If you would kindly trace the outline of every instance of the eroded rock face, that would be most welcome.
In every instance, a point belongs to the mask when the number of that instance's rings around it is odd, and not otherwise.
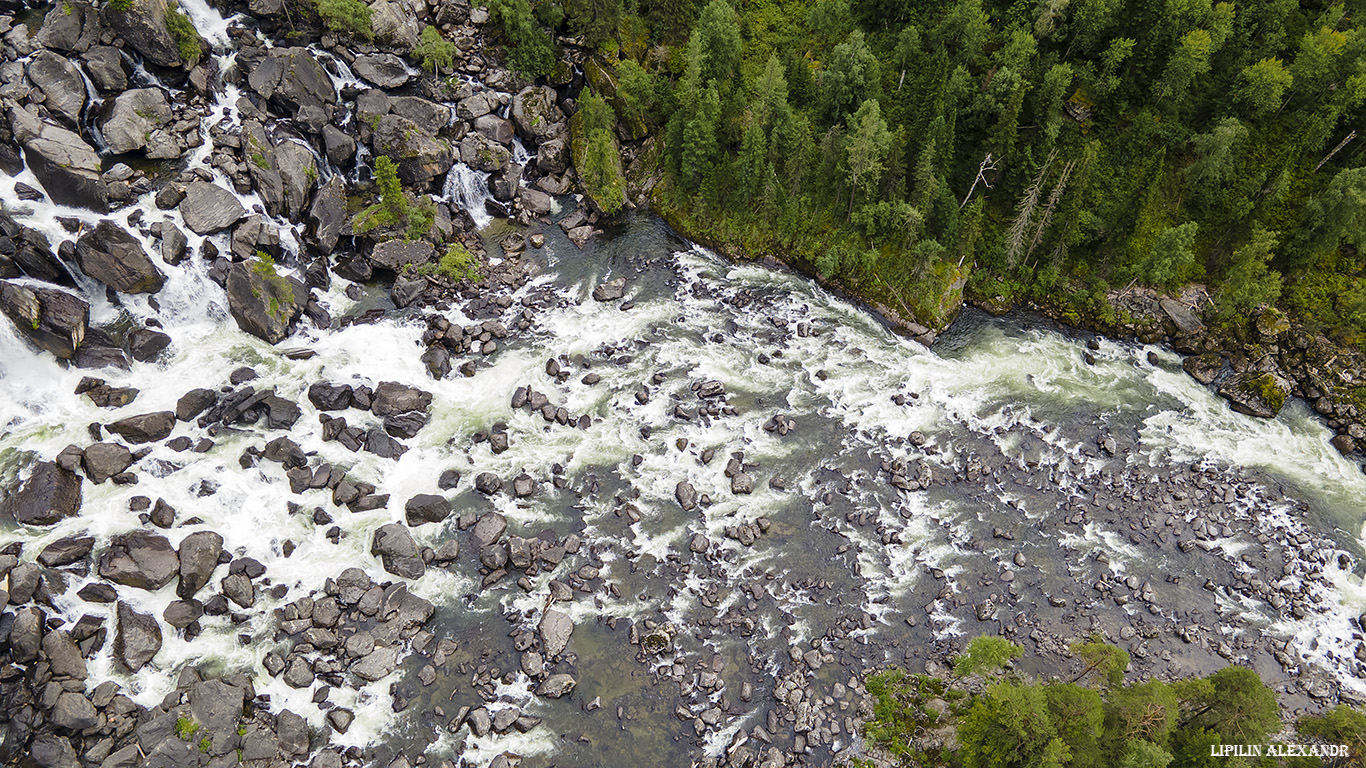
[[[295,281],[281,276],[255,262],[241,262],[234,265],[229,272],[226,285],[229,303],[229,310],[241,329],[273,344],[287,337],[293,323],[299,316],[307,299],[305,289]]]
[[[79,297],[61,289],[18,284],[8,281],[0,281],[0,311],[10,318],[21,332],[39,347],[62,359],[72,359],[84,340],[89,316],[89,304]]]
[[[109,220],[102,220],[95,228],[81,236],[76,243],[76,256],[78,264],[85,274],[123,293],[155,293],[164,286],[166,277],[153,263],[138,240]]]
[[[82,480],[80,476],[51,462],[42,462],[36,466],[28,480],[0,506],[0,517],[11,519],[25,525],[48,526],[79,514],[82,502]]]
[[[177,67],[183,63],[177,43],[167,28],[166,19],[169,8],[167,0],[133,0],[121,9],[114,4],[105,4],[103,12],[106,23],[149,62],[161,67]]]

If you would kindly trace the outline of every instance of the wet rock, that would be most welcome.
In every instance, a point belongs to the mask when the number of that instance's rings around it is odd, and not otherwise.
[[[78,768],[81,764],[78,760],[74,749],[68,739],[52,734],[43,734],[35,737],[29,747],[29,755],[39,768]],[[121,764],[111,763],[112,757],[101,765],[101,768],[132,768]]]
[[[143,149],[148,146],[148,139],[154,131],[158,130],[172,120],[173,114],[165,93],[158,88],[139,88],[119,94],[108,108],[101,122],[101,131],[111,152],[121,154]]]
[[[410,78],[407,68],[401,59],[391,54],[380,53],[357,56],[351,66],[356,74],[379,88],[387,90],[396,89],[407,83]]]
[[[233,264],[229,272],[226,285],[230,312],[241,329],[273,344],[277,343],[287,337],[293,323],[302,312],[307,299],[303,286],[293,279],[280,276],[272,269],[259,266],[260,262]]]
[[[102,220],[96,227],[82,235],[76,242],[76,259],[79,266],[86,275],[124,293],[154,293],[160,290],[165,282],[165,276],[152,262],[143,249],[141,243],[109,220]]]
[[[162,646],[162,633],[159,625],[154,617],[136,612],[125,603],[120,601],[117,608],[117,627],[113,647],[113,655],[116,662],[127,673],[135,673],[153,659]]]
[[[314,672],[305,659],[295,656],[288,664],[282,678],[286,684],[293,688],[299,689],[311,686],[315,679]]]
[[[475,487],[477,491],[490,496],[496,494],[502,490],[502,480],[495,474],[488,472],[482,472],[475,477]]]
[[[411,579],[421,578],[425,573],[426,568],[414,540],[406,527],[400,523],[391,523],[376,530],[372,541],[371,554],[380,557],[385,570],[395,575]]]
[[[407,266],[419,266],[429,263],[435,256],[435,250],[431,243],[424,241],[411,241],[400,239],[395,239],[378,244],[369,257],[373,267],[401,273]]]
[[[559,673],[549,676],[536,690],[536,694],[549,698],[559,698],[568,694],[573,690],[577,683],[573,676],[563,673]]]
[[[45,567],[53,568],[65,566],[82,560],[90,554],[96,541],[92,536],[70,536],[58,540],[45,547],[38,556],[37,561]]]
[[[397,667],[397,648],[387,647],[389,648],[377,648],[351,667],[351,672],[363,680],[373,682],[382,679],[392,673]]]
[[[554,609],[547,609],[538,625],[544,655],[549,658],[554,658],[563,653],[569,642],[574,626],[572,621],[566,614]]]
[[[0,518],[14,520],[22,525],[48,526],[79,514],[82,503],[82,480],[78,475],[52,462],[41,462],[35,466],[33,472],[17,491],[0,503]]]
[[[172,340],[170,336],[162,332],[144,328],[140,328],[130,333],[128,343],[129,352],[133,359],[142,362],[150,362],[157,358],[170,344]]]
[[[485,547],[498,541],[506,531],[507,525],[506,519],[500,514],[496,512],[489,512],[479,518],[476,522],[471,532],[471,540],[476,550],[481,550]]]
[[[432,398],[431,393],[394,382],[381,382],[375,389],[371,409],[374,414],[382,417],[414,411],[425,411],[430,405]]]
[[[703,554],[707,552],[710,546],[710,542],[706,536],[701,533],[697,533],[690,539],[689,547],[690,551],[697,554]]]
[[[171,602],[163,612],[163,618],[167,624],[177,629],[183,629],[201,618],[204,614],[203,605],[196,600],[179,600]]]
[[[102,165],[99,155],[76,133],[43,121],[34,114],[10,102],[9,106],[11,126],[15,139],[24,147],[29,167],[52,197],[53,202],[102,211],[108,206],[108,187],[101,177]]]
[[[503,170],[512,160],[512,154],[506,147],[479,133],[470,133],[460,142],[460,161],[481,172],[492,173]]]
[[[408,501],[405,507],[405,517],[408,525],[415,526],[427,523],[439,523],[445,521],[450,515],[452,510],[450,502],[444,497],[431,494],[419,494]]]
[[[85,82],[78,68],[66,58],[49,51],[41,50],[34,53],[29,62],[27,70],[28,79],[43,92],[45,106],[54,114],[62,118],[71,126],[78,125],[87,96]]]
[[[623,276],[601,284],[596,287],[592,294],[593,299],[600,302],[606,302],[621,299],[624,295],[626,280]]]
[[[87,666],[79,648],[68,632],[58,630],[48,632],[42,639],[41,646],[43,654],[47,658],[51,672],[56,677],[84,681],[88,676]]]
[[[351,406],[353,390],[351,386],[326,382],[317,382],[310,386],[307,393],[307,397],[314,407],[321,411],[332,411],[343,410]]]
[[[83,56],[86,71],[97,88],[104,91],[123,91],[128,85],[127,74],[123,66],[122,57],[119,49],[113,46],[98,45],[90,48]]]
[[[175,550],[165,536],[137,530],[114,536],[99,559],[98,572],[101,577],[118,584],[151,591],[157,590],[169,583],[179,572],[179,561]]]
[[[354,714],[351,710],[342,708],[337,708],[328,712],[326,719],[329,725],[331,725],[338,733],[345,734],[354,720]]]
[[[1183,369],[1191,376],[1202,384],[1210,385],[1219,375],[1223,366],[1223,358],[1217,354],[1212,353],[1185,357],[1182,362]]]
[[[179,67],[183,62],[177,42],[168,30],[166,20],[168,13],[168,0],[134,0],[134,2],[105,5],[103,11],[104,20],[126,43],[141,54],[150,63],[163,67]]]
[[[257,66],[248,68],[248,82],[251,88],[268,100],[284,109],[292,116],[304,107],[311,107],[330,112],[330,105],[335,104],[337,97],[332,81],[313,55],[306,48],[271,48]]]
[[[72,692],[65,692],[60,695],[51,715],[53,724],[69,731],[80,731],[94,727],[100,723],[100,716],[92,703],[83,694]]]
[[[30,606],[19,609],[15,614],[9,637],[10,655],[14,662],[28,664],[38,659],[44,634],[46,617],[40,608]]]
[[[73,53],[78,53],[86,51],[99,40],[100,21],[94,8],[84,2],[73,2],[64,6],[56,5],[46,15],[37,35],[37,42],[46,48]]]
[[[556,92],[548,86],[530,86],[517,93],[513,98],[510,113],[520,135],[524,138],[538,142],[565,131],[565,116],[559,107]]]
[[[513,479],[513,493],[516,498],[526,498],[531,496],[535,491],[535,480],[528,475],[524,473]]]
[[[245,216],[246,212],[238,198],[231,192],[213,183],[198,181],[186,185],[184,198],[178,205],[187,227],[197,234],[205,235],[227,229]]]
[[[1269,373],[1248,372],[1235,375],[1218,388],[1218,394],[1231,402],[1234,411],[1261,418],[1271,418],[1276,416],[1282,407],[1292,385],[1277,375]]]
[[[40,348],[61,359],[72,359],[85,339],[89,314],[89,305],[82,299],[63,290],[33,285],[21,285],[7,281],[0,281],[0,309],[21,333]]]
[[[691,511],[696,508],[698,500],[698,494],[695,488],[688,481],[681,481],[676,485],[675,492],[675,498],[679,505],[686,511]]]
[[[424,184],[434,178],[443,177],[455,162],[455,154],[449,142],[437,138],[409,119],[395,114],[387,114],[380,118],[374,130],[373,142],[376,153],[387,155],[397,163],[400,178],[407,184]]]
[[[255,590],[250,578],[245,573],[231,573],[220,582],[222,594],[240,607],[245,608],[251,608],[255,603]]]
[[[81,464],[90,480],[98,485],[128,469],[133,464],[133,457],[130,451],[124,446],[112,443],[95,443],[85,449],[82,455]]]
[[[176,423],[176,414],[170,411],[161,411],[129,417],[107,425],[106,429],[120,436],[129,443],[140,444],[163,440],[171,434]]]

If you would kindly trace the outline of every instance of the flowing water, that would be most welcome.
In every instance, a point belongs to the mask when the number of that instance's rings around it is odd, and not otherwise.
[[[243,470],[238,456],[271,438],[260,429],[223,430],[208,453],[178,453],[159,443],[136,465],[137,485],[86,485],[84,514],[47,529],[4,528],[0,544],[23,541],[25,554],[84,530],[100,539],[141,527],[132,497],[164,498],[186,522],[167,532],[173,544],[196,529],[218,531],[228,551],[266,565],[265,581],[290,588],[283,601],[262,593],[245,624],[205,616],[203,635],[188,642],[171,631],[153,665],[132,677],[116,671],[107,646],[92,663],[93,679],[116,679],[140,704],[158,703],[187,664],[248,671],[273,703],[323,725],[309,689],[294,690],[262,669],[267,652],[281,650],[271,609],[310,593],[349,566],[389,579],[368,549],[374,529],[403,517],[403,500],[437,490],[440,472],[457,468],[466,478],[450,495],[457,515],[412,531],[422,546],[459,537],[458,517],[498,510],[520,536],[578,534],[584,549],[520,588],[509,578],[485,588],[475,552],[408,585],[438,608],[429,630],[457,644],[452,663],[497,670],[495,710],[515,706],[546,721],[528,732],[476,736],[445,726],[456,707],[482,704],[466,672],[443,671],[423,686],[417,654],[389,678],[331,698],[359,716],[337,743],[373,748],[380,760],[398,752],[456,755],[479,767],[508,750],[537,765],[684,764],[699,751],[719,755],[739,730],[765,723],[780,681],[795,674],[822,693],[854,685],[866,670],[893,662],[916,666],[980,633],[1123,637],[1141,674],[1201,673],[1234,659],[1251,664],[1280,687],[1311,671],[1350,693],[1366,694],[1353,619],[1366,609],[1359,567],[1366,477],[1328,445],[1329,432],[1300,401],[1272,421],[1241,416],[1181,370],[1178,356],[1162,348],[1101,340],[1092,366],[1083,360],[1085,338],[1027,317],[989,318],[968,311],[932,350],[897,335],[862,309],[789,272],[725,260],[680,239],[653,217],[638,214],[579,249],[549,225],[546,246],[523,256],[541,269],[498,319],[513,328],[525,307],[535,307],[531,325],[476,361],[475,375],[432,380],[420,359],[425,317],[395,310],[377,322],[301,328],[277,349],[239,330],[200,259],[171,268],[155,307],[143,296],[113,306],[92,283],[92,323],[156,318],[174,341],[161,360],[124,370],[78,371],[32,349],[8,322],[0,323],[0,486],[14,483],[32,462],[90,442],[87,425],[167,408],[191,388],[225,386],[231,371],[246,365],[305,413],[290,435],[309,453],[392,496],[388,508],[356,514],[332,508],[325,489],[292,496],[282,468],[269,462]],[[306,389],[323,380],[357,384],[398,381],[433,393],[432,419],[396,461],[326,443]],[[571,697],[554,701],[533,696],[508,635],[533,628],[552,580],[574,572],[584,586],[563,608],[576,622],[569,656],[556,667],[580,681]],[[94,223],[98,215],[41,203],[18,203],[8,179],[0,187],[7,210],[57,243],[68,236],[58,216]],[[458,163],[445,181],[445,195],[486,227],[487,176]],[[1227,586],[1249,571],[1306,597],[1301,617]],[[389,302],[382,285],[352,290],[339,277],[320,301],[336,318]],[[111,413],[72,393],[87,373],[141,391],[135,403]],[[559,425],[509,404],[521,384],[590,419],[585,429]],[[180,4],[216,48],[221,68],[233,66],[227,21],[201,0]],[[476,493],[470,480],[479,472],[533,476],[538,490],[529,498]],[[1227,522],[1213,550],[1176,548],[1177,532],[1214,509]],[[237,90],[229,87],[218,99],[191,166],[209,157],[211,124],[237,125]],[[889,483],[889,462],[924,463],[936,480],[925,490],[906,492]],[[57,605],[68,619],[113,611],[74,597],[90,576],[74,575]],[[670,651],[652,656],[630,642],[631,626],[676,631]],[[1155,601],[1101,599],[1093,583],[1150,582]],[[723,470],[736,452],[755,481],[753,494],[735,495]],[[592,288],[616,276],[628,278],[627,304],[594,302]],[[122,590],[135,609],[158,616],[175,595]],[[709,417],[695,389],[717,381],[729,408]],[[858,747],[846,724],[814,749],[822,756]],[[335,543],[307,512],[330,508],[343,534]],[[498,455],[473,435],[505,427],[510,447]],[[690,511],[674,499],[683,480],[707,498]],[[127,210],[179,223],[178,212],[157,210],[146,197]],[[1187,645],[1174,634],[1195,621],[1213,636]],[[1273,645],[1301,666],[1285,672],[1268,653]],[[714,709],[720,717],[699,735],[692,718]],[[286,252],[297,252],[290,222],[279,220]],[[456,305],[443,313],[452,324],[476,323]],[[828,658],[795,671],[797,659],[814,649]],[[571,375],[560,380],[545,373],[552,357]],[[690,548],[699,533],[710,543],[705,557]],[[200,436],[192,424],[178,424],[175,435]],[[695,684],[709,670],[720,685]],[[40,186],[27,170],[15,180]]]

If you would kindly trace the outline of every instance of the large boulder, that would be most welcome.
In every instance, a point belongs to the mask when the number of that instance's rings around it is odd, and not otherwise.
[[[1279,413],[1292,386],[1288,381],[1272,373],[1245,372],[1231,377],[1218,388],[1218,394],[1228,400],[1235,411],[1260,418],[1273,418]]]
[[[281,276],[269,265],[258,260],[234,264],[230,270],[226,283],[230,311],[241,329],[274,345],[288,336],[293,323],[302,312],[307,299],[307,289],[295,280]]]
[[[79,70],[68,58],[43,50],[35,53],[28,64],[27,73],[29,80],[43,92],[45,106],[54,114],[63,119],[70,125],[78,125],[87,97],[85,81]]]
[[[558,657],[566,648],[574,627],[572,620],[566,614],[554,609],[547,609],[537,627],[541,638],[543,654],[548,658]]]
[[[435,134],[445,129],[450,124],[452,113],[449,107],[415,96],[399,96],[390,99],[390,112],[409,119],[426,131]]]
[[[428,392],[394,382],[381,382],[375,390],[371,407],[374,414],[382,417],[414,411],[425,411],[431,404],[432,394]]]
[[[99,558],[98,571],[100,577],[119,584],[150,591],[158,590],[175,578],[179,571],[179,561],[176,551],[164,536],[144,531],[137,530],[112,537],[109,545]]]
[[[51,525],[79,514],[82,502],[82,480],[80,476],[52,462],[40,462],[28,479],[23,483],[18,491],[8,496],[0,507],[0,518],[16,521],[21,524],[42,526]]]
[[[124,602],[120,601],[117,607],[117,625],[113,648],[113,656],[118,665],[124,670],[130,673],[135,673],[153,659],[162,646],[162,634],[159,624],[153,616],[136,612]]]
[[[149,258],[140,241],[106,218],[77,240],[75,249],[77,264],[86,275],[124,293],[155,293],[164,286],[166,277]]]
[[[100,123],[101,132],[110,151],[116,155],[146,148],[150,134],[170,122],[173,116],[166,94],[157,88],[141,88],[127,91],[118,95],[102,110],[103,117]]]
[[[419,11],[424,8],[421,0],[375,0],[371,5],[371,28],[379,41],[390,44],[403,50],[410,50],[418,44],[422,30],[418,20]]]
[[[185,188],[185,195],[180,204],[180,211],[188,227],[197,234],[206,235],[228,228],[246,215],[246,211],[236,196],[231,192],[213,183],[200,181],[188,184]]]
[[[176,591],[178,596],[186,600],[192,599],[197,592],[209,583],[222,552],[223,538],[218,534],[211,531],[194,532],[182,540],[179,551],[179,581]]]
[[[72,359],[85,338],[89,316],[89,305],[76,295],[60,289],[20,284],[8,281],[0,281],[0,311],[10,318],[21,332],[39,347],[62,359]]]
[[[413,121],[399,115],[387,114],[379,119],[373,134],[373,143],[376,154],[387,155],[398,164],[399,177],[405,182],[411,184],[421,184],[437,177],[443,177],[454,163],[455,153],[450,143],[429,133]]]
[[[565,115],[557,104],[557,93],[548,86],[529,86],[514,96],[511,108],[511,115],[520,136],[537,142],[565,131]]]
[[[416,526],[427,523],[439,523],[444,521],[451,515],[452,507],[450,503],[445,497],[432,494],[419,494],[410,499],[405,506],[405,517],[409,526]]]
[[[335,247],[339,238],[347,224],[345,185],[339,175],[334,175],[315,193],[308,215],[309,227],[321,250],[329,254]]]
[[[425,575],[425,564],[411,535],[406,527],[400,523],[392,523],[377,528],[372,541],[371,554],[380,557],[385,570],[392,574],[414,580]]]
[[[434,258],[435,250],[432,244],[423,240],[410,241],[399,239],[395,239],[378,244],[371,253],[370,260],[375,267],[397,272],[410,265],[415,266],[426,264]]]
[[[184,63],[176,40],[167,27],[169,9],[168,0],[130,0],[119,3],[105,3],[103,12],[106,23],[149,63],[164,67],[177,67]]]
[[[86,70],[95,86],[104,91],[121,91],[126,89],[128,85],[127,73],[124,67],[121,50],[113,46],[97,45],[90,48],[83,56]]]
[[[176,414],[171,411],[160,411],[132,416],[106,425],[106,429],[121,436],[129,443],[138,444],[158,441],[169,437],[176,424]]]
[[[131,466],[134,460],[132,454],[124,445],[100,442],[87,447],[81,457],[81,464],[87,475],[94,484],[101,484],[110,478],[123,472]]]
[[[484,172],[493,172],[500,171],[511,163],[512,153],[504,146],[482,134],[475,132],[465,136],[460,145],[460,158],[463,163],[477,170]]]
[[[336,103],[337,97],[333,83],[321,65],[306,48],[271,48],[259,63],[249,69],[248,82],[251,88],[263,97],[284,109],[292,116],[305,107],[311,107],[330,112],[330,106]]]
[[[63,3],[54,4],[45,17],[37,36],[37,42],[46,48],[71,53],[85,52],[98,42],[100,34],[100,24],[98,15],[90,4],[76,0]]]
[[[76,133],[44,121],[31,112],[9,100],[8,106],[12,131],[16,140],[24,147],[29,167],[42,184],[53,202],[102,211],[108,207],[108,189],[101,176],[101,161],[96,151]]]
[[[393,54],[377,53],[357,56],[352,65],[357,75],[381,89],[395,89],[407,83],[411,76],[403,60]]]

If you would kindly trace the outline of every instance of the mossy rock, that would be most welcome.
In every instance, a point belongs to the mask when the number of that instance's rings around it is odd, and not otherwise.
[[[1280,412],[1291,389],[1291,383],[1274,374],[1259,372],[1246,372],[1232,377],[1220,386],[1217,394],[1229,400],[1235,411],[1260,418],[1273,418]]]

